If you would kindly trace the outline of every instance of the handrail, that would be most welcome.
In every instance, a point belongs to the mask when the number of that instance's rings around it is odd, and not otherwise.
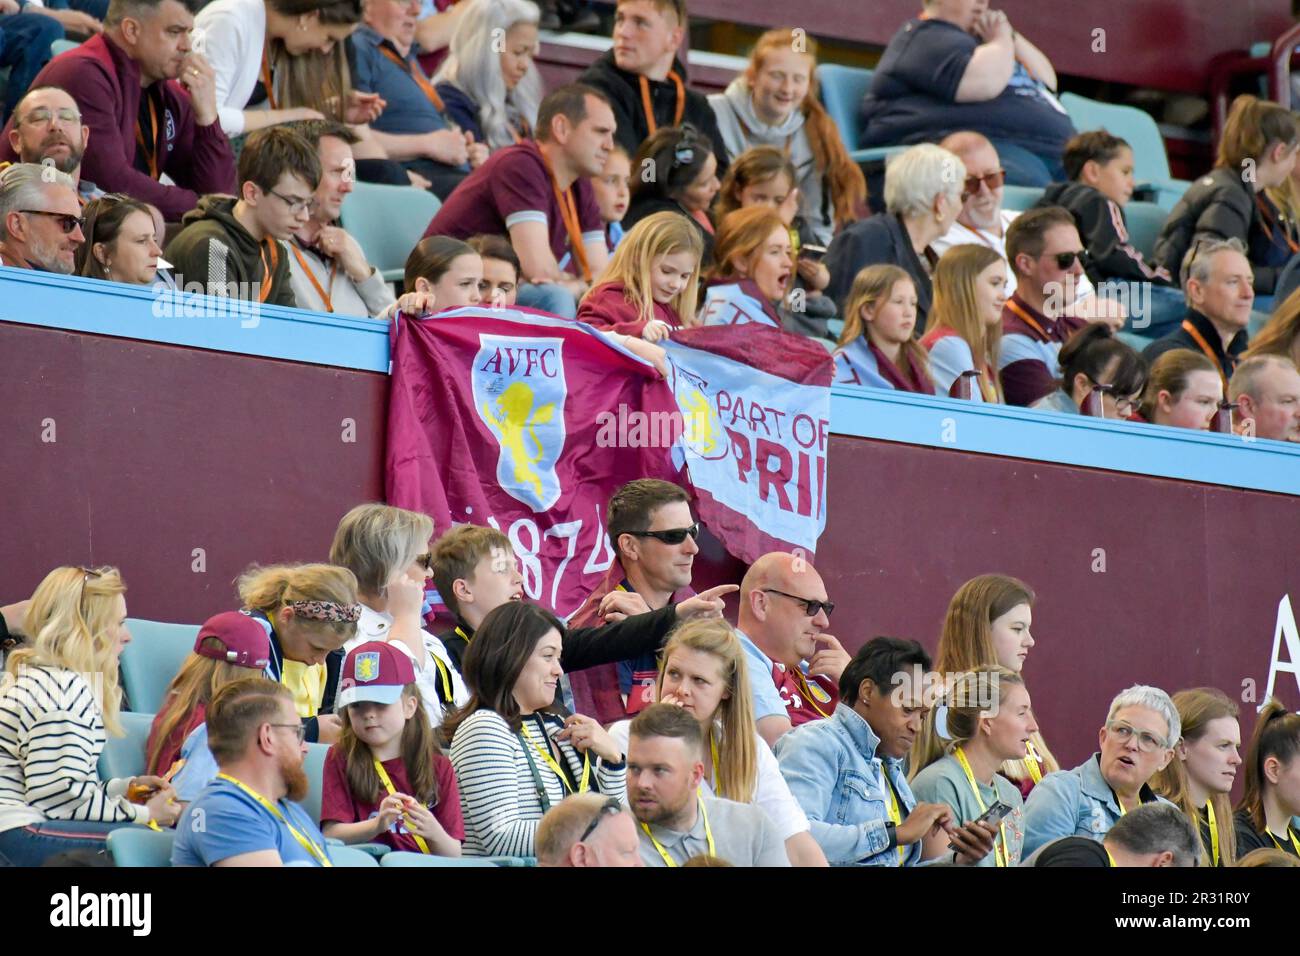
[[[1273,43],[1269,56],[1270,61],[1269,84],[1271,98],[1284,108],[1290,109],[1291,99],[1290,66],[1297,44],[1300,43],[1300,21],[1278,37]]]

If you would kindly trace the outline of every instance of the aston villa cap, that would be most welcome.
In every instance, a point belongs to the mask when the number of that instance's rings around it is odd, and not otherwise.
[[[335,705],[340,708],[356,703],[366,701],[388,705],[399,701],[403,687],[415,681],[414,665],[408,655],[392,644],[380,641],[371,641],[357,646],[346,656],[341,675],[340,686]]]

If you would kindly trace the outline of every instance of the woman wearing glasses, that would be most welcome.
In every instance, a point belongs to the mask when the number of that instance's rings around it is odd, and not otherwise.
[[[1061,349],[1058,359],[1062,375],[1059,390],[1031,404],[1030,408],[1072,414],[1087,410],[1088,414],[1113,419],[1127,419],[1138,408],[1147,379],[1148,366],[1144,358],[1125,343],[1117,339],[1107,323],[1094,322],[1077,331]],[[1086,408],[1095,388],[1102,388],[1100,403],[1091,409]]]
[[[1007,262],[995,249],[971,244],[955,246],[945,252],[934,270],[934,294],[930,325],[920,342],[929,352],[930,372],[938,394],[989,403],[1003,403],[1002,385],[996,371],[1002,335],[1002,308],[1006,301]]]
[[[117,569],[60,567],[49,573],[33,594],[24,623],[29,643],[10,655],[0,691],[0,865],[39,866],[51,855],[74,850],[102,851],[109,831],[132,824],[173,825],[181,809],[168,782],[152,776],[101,781],[95,771],[109,731],[120,736],[119,654],[131,638],[126,626],[125,586]]]
[[[917,331],[925,331],[932,301],[931,268],[938,258],[930,246],[946,234],[962,210],[962,191],[965,175],[963,161],[950,151],[931,144],[921,144],[891,158],[887,165],[884,186],[886,213],[861,220],[840,232],[830,245],[824,260],[832,278],[825,293],[834,299],[842,315],[853,280],[864,267],[883,263],[896,265],[908,272],[916,287],[918,302]]]
[[[630,205],[622,221],[623,230],[628,231],[639,221],[656,212],[671,211],[687,217],[699,230],[705,246],[703,262],[711,262],[713,245],[713,226],[709,216],[709,210],[720,188],[716,159],[708,140],[687,123],[679,127],[666,127],[658,130],[644,141],[633,160],[632,188]],[[645,170],[652,170],[653,176],[642,175]]]
[[[432,520],[424,514],[376,503],[360,505],[348,512],[339,523],[331,547],[330,562],[350,569],[357,578],[361,612],[355,636],[344,647],[345,652],[360,644],[377,640],[392,644],[412,659],[417,686],[431,726],[437,731],[447,711],[468,703],[469,693],[443,642],[423,628],[422,617],[428,611],[424,584],[432,575],[432,561],[429,551],[433,528]]]
[[[156,235],[154,218],[150,207],[146,204],[119,194],[111,194],[91,201],[83,210],[85,240],[77,250],[76,274],[129,284],[152,285],[158,276],[158,262],[162,252]]]
[[[1047,774],[1030,794],[1025,804],[1025,831],[1022,855],[1026,857],[1051,840],[1072,835],[1087,836],[1099,842],[1121,816],[1143,803],[1158,801],[1169,803],[1154,793],[1148,782],[1173,759],[1174,748],[1181,736],[1181,719],[1170,697],[1161,689],[1140,684],[1122,691],[1111,703],[1107,718],[1099,733],[1100,750],[1075,769]]]

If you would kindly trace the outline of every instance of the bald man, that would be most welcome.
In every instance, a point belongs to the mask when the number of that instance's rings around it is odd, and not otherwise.
[[[645,865],[640,854],[640,837],[635,820],[617,798],[590,792],[569,795],[546,813],[536,831],[536,846],[538,865],[544,867],[641,867]]]
[[[836,638],[824,632],[833,608],[820,575],[803,556],[774,551],[758,558],[742,581],[738,632],[748,656],[748,673],[758,731],[769,745],[774,745],[781,736],[802,723],[828,717],[836,708],[839,678],[851,658]]]
[[[1300,441],[1300,372],[1290,357],[1275,355],[1261,355],[1242,361],[1235,369],[1229,387],[1229,399],[1239,406],[1237,414],[1243,429],[1247,421],[1253,422],[1253,433],[1255,437],[1295,443]]]

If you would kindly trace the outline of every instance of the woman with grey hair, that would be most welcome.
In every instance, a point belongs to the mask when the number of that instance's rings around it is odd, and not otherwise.
[[[885,182],[886,213],[854,223],[835,236],[824,260],[832,278],[825,292],[835,300],[840,314],[844,314],[845,301],[857,274],[869,265],[888,264],[903,268],[914,281],[918,302],[915,335],[923,333],[932,300],[931,270],[938,257],[929,245],[947,233],[961,211],[965,168],[962,160],[953,153],[933,144],[921,144],[891,158],[886,167]]]
[[[354,637],[344,647],[345,653],[363,642],[382,641],[392,644],[412,659],[421,698],[432,727],[439,728],[445,712],[466,703],[470,695],[442,641],[423,628],[422,615],[425,609],[424,585],[432,575],[430,544],[434,522],[425,514],[372,502],[353,508],[340,521],[330,551],[330,562],[348,568],[357,578],[361,612]]]
[[[542,82],[534,60],[538,42],[539,9],[531,0],[476,0],[462,18],[451,41],[449,55],[434,79],[437,91],[443,100],[446,114],[464,130],[494,150],[531,137],[542,95]]]
[[[1180,716],[1169,695],[1159,688],[1138,684],[1121,692],[1111,703],[1106,721],[1099,732],[1100,750],[1075,769],[1047,774],[1030,794],[1024,809],[1025,832],[1022,854],[1026,857],[1048,842],[1071,835],[1086,836],[1099,842],[1121,817],[1143,803],[1170,802],[1156,795],[1148,784],[1152,777],[1170,763],[1182,734]]]

